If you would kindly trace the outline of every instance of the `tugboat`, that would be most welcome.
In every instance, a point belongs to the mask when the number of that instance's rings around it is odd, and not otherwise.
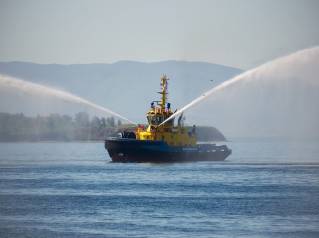
[[[140,125],[133,131],[126,131],[119,133],[119,137],[110,137],[105,140],[105,147],[109,154],[113,162],[142,162],[159,163],[195,161],[223,161],[231,154],[231,150],[226,145],[206,144],[197,144],[196,133],[196,127],[195,125],[190,129],[185,128],[183,124],[183,116],[179,116],[177,126],[174,126],[174,118],[161,125],[162,122],[173,114],[170,103],[167,103],[168,85],[169,78],[164,74],[161,78],[161,100],[151,102],[150,110],[147,113],[147,117],[148,125],[145,127]]]

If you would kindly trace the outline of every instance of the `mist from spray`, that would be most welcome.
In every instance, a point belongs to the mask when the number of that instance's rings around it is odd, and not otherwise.
[[[186,111],[190,109],[188,117],[202,123],[205,122],[213,124],[224,131],[224,129],[231,133],[239,128],[243,129],[238,132],[244,134],[248,131],[259,131],[260,133],[279,134],[288,134],[298,128],[298,133],[310,133],[315,136],[318,132],[319,110],[318,101],[319,103],[319,47],[313,47],[315,48],[305,49],[262,65],[254,69],[245,72],[229,80],[206,92],[179,110],[163,122],[162,124]]]
[[[0,75],[0,86],[3,90],[4,88],[14,90],[18,90],[19,92],[23,92],[27,94],[34,95],[40,95],[54,98],[62,100],[65,102],[74,103],[89,107],[104,114],[111,115],[121,119],[130,123],[136,125],[136,123],[126,118],[115,112],[111,111],[111,110],[96,104],[80,97],[70,93],[39,84],[34,83],[19,79],[3,75]]]

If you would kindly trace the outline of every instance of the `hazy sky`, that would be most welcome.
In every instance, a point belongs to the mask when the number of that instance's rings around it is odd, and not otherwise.
[[[60,63],[64,64],[81,63],[109,63],[121,60],[156,61],[172,59],[180,60],[203,61],[239,67],[245,69],[251,68],[276,57],[307,47],[319,45],[319,1],[301,0],[277,0],[213,1],[196,0],[192,1],[172,0],[100,1],[58,0],[50,1],[38,0],[20,1],[10,0],[6,1],[0,0],[0,61],[25,61],[41,63]]]

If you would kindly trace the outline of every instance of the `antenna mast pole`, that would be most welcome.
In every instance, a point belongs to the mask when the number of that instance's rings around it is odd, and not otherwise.
[[[168,82],[169,78],[165,75],[164,74],[161,78],[161,88],[162,86],[161,90],[163,90],[159,93],[162,94],[161,103],[161,108],[163,112],[165,109],[165,107],[167,99],[167,94],[168,94],[167,90],[168,86]]]

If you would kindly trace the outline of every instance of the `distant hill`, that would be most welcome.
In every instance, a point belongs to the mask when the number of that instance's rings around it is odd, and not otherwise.
[[[48,64],[38,64],[23,62],[0,62],[0,74],[8,75],[33,82],[42,84],[65,90],[90,100],[96,103],[109,108],[135,121],[145,121],[145,113],[148,108],[151,101],[159,99],[160,94],[155,93],[160,90],[159,79],[162,74],[166,74],[171,79],[169,83],[169,101],[173,103],[173,108],[179,108],[198,96],[203,92],[224,81],[242,72],[240,69],[215,64],[199,62],[173,61],[167,61],[151,63],[146,63],[131,61],[120,61],[112,64],[78,64],[70,65]],[[15,102],[11,102],[12,108]]]

